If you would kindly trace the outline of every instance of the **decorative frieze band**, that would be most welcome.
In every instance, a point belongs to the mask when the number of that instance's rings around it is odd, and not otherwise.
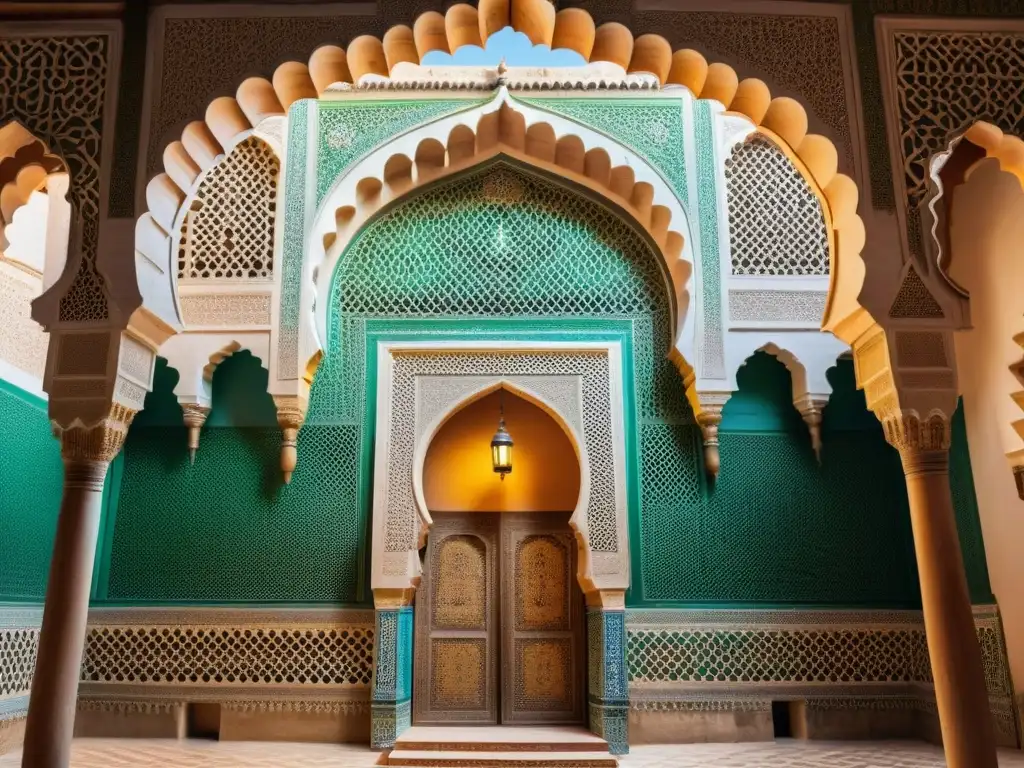
[[[934,712],[934,692],[922,614],[916,611],[712,610],[630,610],[625,614],[631,709],[661,711],[757,711],[774,699],[800,699],[814,709],[876,709],[911,708]],[[982,652],[991,712],[1001,743],[1017,743],[1013,697],[1000,618],[996,606],[974,606],[975,625]]]
[[[181,296],[180,301],[183,317],[187,327],[231,327],[266,326],[271,324],[271,297],[269,293],[262,294],[256,293],[224,293],[212,294],[205,293]]]
[[[775,322],[783,322],[789,324],[810,324],[816,327],[821,323],[827,298],[827,291],[804,291],[755,289],[749,290],[737,289],[728,291],[729,323],[755,323],[759,325]]]
[[[82,669],[82,697],[101,699],[115,693],[122,699],[174,698],[179,696],[217,701],[359,699],[368,695],[373,663],[374,616],[372,611],[327,609],[248,610],[244,609],[107,609],[91,611]]]

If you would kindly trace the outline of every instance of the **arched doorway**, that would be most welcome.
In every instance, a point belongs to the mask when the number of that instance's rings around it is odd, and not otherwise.
[[[423,462],[424,498],[433,523],[423,551],[423,577],[417,592],[413,703],[413,724],[584,724],[585,652],[583,594],[577,582],[577,548],[568,521],[580,494],[581,472],[576,450],[560,425],[546,411],[502,387],[457,410],[434,435]],[[513,471],[502,479],[492,470],[489,443],[502,409],[515,441]]]

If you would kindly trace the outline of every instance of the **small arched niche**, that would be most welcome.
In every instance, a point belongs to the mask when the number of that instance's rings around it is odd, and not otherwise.
[[[498,389],[468,404],[448,418],[434,436],[426,453],[423,468],[423,488],[428,512],[567,512],[575,509],[579,499],[581,480],[580,463],[570,438],[552,416],[536,405],[508,390]],[[502,480],[492,469],[490,443],[497,427],[502,404],[507,428],[514,441],[513,471]]]

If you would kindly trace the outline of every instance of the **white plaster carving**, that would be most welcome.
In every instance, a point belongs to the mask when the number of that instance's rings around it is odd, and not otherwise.
[[[408,589],[420,573],[417,551],[431,522],[423,494],[422,467],[430,441],[446,420],[465,405],[503,386],[546,410],[562,427],[577,451],[581,469],[580,500],[571,520],[581,546],[579,579],[584,588],[625,589],[629,584],[629,570],[621,352],[617,343],[567,342],[445,342],[380,343],[377,352],[377,416],[373,503],[371,587]]]
[[[691,232],[686,207],[658,171],[633,151],[606,135],[556,115],[538,110],[515,101],[503,87],[488,104],[426,124],[398,137],[353,165],[336,182],[325,198],[311,224],[307,238],[300,304],[300,318],[314,317],[312,322],[304,321],[300,331],[299,361],[301,366],[321,349],[327,336],[327,303],[330,281],[339,258],[359,228],[357,220],[340,232],[334,214],[345,206],[361,207],[357,186],[365,179],[384,179],[386,162],[398,154],[413,159],[421,143],[431,138],[446,145],[449,137],[458,126],[465,126],[476,132],[482,118],[507,106],[523,116],[526,128],[539,123],[550,124],[556,139],[577,135],[586,150],[600,148],[608,153],[612,167],[627,166],[634,174],[635,183],[649,183],[654,190],[653,205],[666,207],[670,215],[669,228],[682,236],[682,251],[664,266],[670,278],[669,290],[676,302],[677,313],[673,323],[676,333],[675,345],[684,357],[692,353],[693,342],[680,333],[681,329],[693,325],[689,283],[693,267]],[[448,174],[476,164],[498,152],[506,153],[542,168],[548,168],[564,178],[588,187],[587,178],[570,179],[570,173],[551,163],[546,164],[512,147],[498,144],[491,152],[476,153],[468,162],[445,168]],[[392,189],[385,183],[373,209],[404,195],[408,188],[415,186],[419,172],[414,162],[411,183],[399,189]],[[622,205],[607,190],[599,189],[598,193],[619,209]],[[276,381],[295,376],[295,372],[280,371],[273,376]],[[680,91],[671,91],[665,96],[679,101]],[[683,105],[692,98],[688,92],[682,92]],[[331,245],[324,247],[325,237]]]

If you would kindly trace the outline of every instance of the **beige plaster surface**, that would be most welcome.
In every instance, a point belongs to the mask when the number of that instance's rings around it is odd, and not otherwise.
[[[363,746],[240,742],[78,739],[73,743],[71,768],[241,768],[367,768],[378,764],[380,756]],[[940,748],[916,742],[864,742],[856,743],[781,741],[760,743],[645,746],[634,747],[619,763],[622,768],[939,768],[945,765]],[[1004,750],[1000,752],[1000,768],[1024,768],[1024,752]],[[0,768],[20,767],[20,752],[13,752],[0,758]]]
[[[952,277],[970,292],[972,329],[956,335],[957,370],[964,404],[970,455],[991,583],[1003,618],[1011,673],[1019,694],[1024,686],[1024,557],[1024,503],[1018,496],[1006,451],[1024,444],[1012,427],[1013,422],[1024,418],[1024,412],[1009,395],[1024,388],[1008,368],[1024,356],[1024,350],[1012,338],[1024,331],[1024,242],[1024,194],[1016,177],[1000,172],[994,161],[984,161],[954,194],[952,209]]]
[[[577,505],[580,486],[580,468],[572,443],[555,420],[537,406],[509,392],[504,393],[506,426],[513,439],[513,471],[503,480],[493,472],[489,445],[498,425],[501,392],[494,392],[470,404],[456,413],[440,428],[430,445],[424,461],[424,495],[430,512],[453,511],[572,511]]]

